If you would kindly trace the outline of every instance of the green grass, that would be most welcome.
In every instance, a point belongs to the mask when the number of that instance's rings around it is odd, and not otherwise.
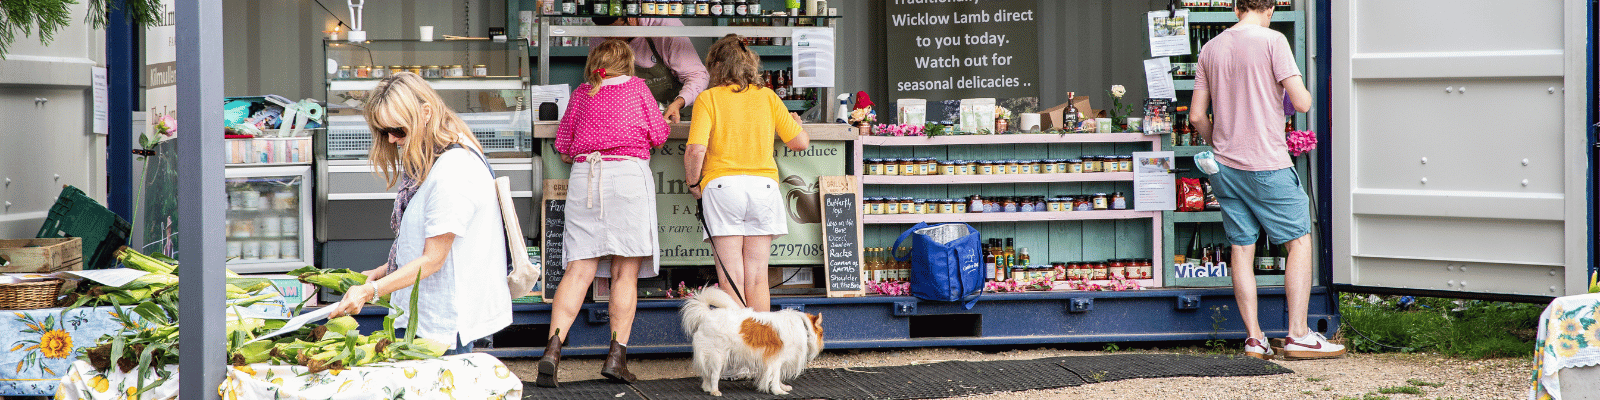
[[[1393,387],[1378,388],[1378,392],[1384,394],[1406,394],[1421,395],[1425,393],[1420,388],[1413,386],[1397,386]]]
[[[1415,304],[1408,307],[1400,306],[1399,296],[1379,296],[1376,303],[1371,295],[1342,293],[1340,297],[1344,325],[1341,331],[1351,351],[1365,353],[1410,352],[1436,352],[1446,356],[1476,359],[1502,357],[1519,357],[1531,355],[1534,348],[1533,334],[1544,305],[1536,304],[1480,301],[1437,298],[1417,298]]]
[[[1441,387],[1445,385],[1442,383],[1427,382],[1416,378],[1407,379],[1407,383],[1413,386],[1426,387]]]
[[[1373,393],[1368,393],[1360,397],[1342,397],[1338,400],[1390,400],[1389,396],[1383,396]]]
[[[1320,382],[1326,380],[1325,378],[1313,377],[1310,377],[1306,378],[1308,382]]]

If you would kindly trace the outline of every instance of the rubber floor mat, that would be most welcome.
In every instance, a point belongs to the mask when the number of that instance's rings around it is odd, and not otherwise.
[[[634,400],[647,399],[641,396],[635,387],[630,385],[614,383],[604,380],[587,380],[572,382],[561,382],[559,388],[548,388],[536,386],[534,382],[524,382],[523,399],[532,400]]]
[[[1270,375],[1294,372],[1272,362],[1245,356],[1201,356],[1170,354],[1125,354],[1121,355],[1067,357],[1048,359],[1063,367],[1090,383],[1139,378],[1186,377],[1208,376],[1213,377]]]
[[[720,382],[719,389],[727,400],[763,399],[899,400],[944,398],[992,393],[1058,388],[1125,379],[1191,376],[1248,376],[1293,373],[1288,369],[1267,361],[1241,356],[1198,356],[1167,354],[1119,354],[1115,355],[1060,357],[1026,360],[980,361],[950,361],[918,365],[825,369],[810,369],[789,383],[794,389],[787,395],[775,396],[756,391],[751,380]],[[538,388],[531,383],[525,384],[524,399],[631,399],[672,400],[713,398],[700,389],[700,378],[690,378],[637,381],[630,386],[611,383],[600,380],[564,383],[561,388]]]

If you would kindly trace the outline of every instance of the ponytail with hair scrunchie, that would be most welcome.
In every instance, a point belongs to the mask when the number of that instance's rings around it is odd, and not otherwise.
[[[606,74],[606,69],[604,68],[599,68],[593,71],[598,74],[602,79],[605,78]]]

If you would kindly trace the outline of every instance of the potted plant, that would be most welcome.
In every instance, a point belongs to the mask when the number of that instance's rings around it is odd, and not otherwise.
[[[1009,120],[1012,118],[1012,112],[1004,107],[996,106],[995,109],[995,127],[994,132],[1003,134],[1008,131]]]

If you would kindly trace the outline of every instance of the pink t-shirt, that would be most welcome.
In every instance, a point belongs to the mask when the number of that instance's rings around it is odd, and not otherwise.
[[[1283,102],[1285,90],[1280,81],[1301,74],[1285,36],[1280,32],[1257,25],[1247,25],[1228,29],[1207,43],[1201,51],[1194,89],[1209,91],[1213,124],[1212,143],[1217,161],[1231,168],[1250,171],[1268,171],[1291,167],[1285,136],[1286,117]]]
[[[633,76],[619,76],[604,80],[599,91],[593,96],[589,95],[590,85],[586,83],[579,85],[570,98],[566,112],[559,125],[554,147],[559,153],[574,156],[575,162],[586,161],[583,156],[597,151],[604,155],[629,156],[649,160],[650,148],[664,144],[669,134],[669,129],[644,81]]]

